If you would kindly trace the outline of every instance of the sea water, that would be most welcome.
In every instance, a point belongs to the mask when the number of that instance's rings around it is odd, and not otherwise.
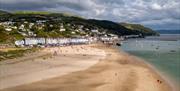
[[[174,35],[166,34],[165,35],[161,35],[158,37],[149,37],[142,39],[129,39],[125,41],[123,41],[123,45],[121,46],[121,50],[122,49],[127,52],[133,55],[140,57],[144,59],[149,63],[151,64],[157,69],[164,75],[167,75],[175,81],[176,81],[176,85],[180,85],[180,35],[178,34]]]

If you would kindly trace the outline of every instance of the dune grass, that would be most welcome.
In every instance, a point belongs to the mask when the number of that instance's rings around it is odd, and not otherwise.
[[[19,48],[18,50],[18,48],[14,50],[4,51],[0,51],[0,61],[8,59],[11,59],[23,56],[27,53],[31,53],[36,51],[38,49],[36,48],[25,49]]]

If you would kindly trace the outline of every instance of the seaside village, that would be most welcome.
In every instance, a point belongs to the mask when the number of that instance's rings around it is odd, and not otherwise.
[[[98,37],[100,38],[92,37],[88,37],[72,38],[26,38],[22,40],[19,40],[15,41],[15,45],[21,47],[29,46],[31,47],[35,46],[42,47],[46,47],[50,46],[48,47],[59,46],[75,45],[82,44],[89,44],[98,42],[102,42],[107,44],[111,44],[115,43],[119,40],[117,36],[112,36],[114,37]]]
[[[98,42],[100,42],[112,44],[120,40],[123,40],[122,36],[120,39],[117,35],[112,34],[104,33],[106,32],[101,32],[97,29],[93,29],[84,28],[84,26],[82,25],[76,25],[66,24],[66,27],[73,27],[74,29],[74,31],[71,31],[71,35],[75,35],[76,36],[68,37],[54,37],[56,38],[50,37],[38,37],[36,33],[32,31],[32,27],[33,29],[35,25],[36,26],[38,30],[37,31],[41,30],[44,26],[45,27],[46,20],[38,20],[34,23],[25,21],[18,23],[20,22],[14,22],[10,21],[0,22],[0,26],[3,26],[6,32],[10,32],[15,31],[22,36],[23,36],[23,39],[17,40],[15,40],[14,45],[20,47],[31,47],[36,46],[40,47],[57,46],[73,45],[78,44],[88,44]],[[59,31],[57,32],[65,32],[67,31],[64,24],[63,26],[63,23],[60,23],[59,26]],[[1,48],[7,47],[10,45],[6,44],[0,44]],[[84,30],[87,30],[91,32],[92,33],[84,33]],[[82,36],[80,35],[76,35],[76,33],[82,34],[86,34]],[[48,25],[51,27],[56,26],[54,25]],[[90,35],[94,34],[93,35],[93,36]],[[74,28],[75,27],[77,28]]]

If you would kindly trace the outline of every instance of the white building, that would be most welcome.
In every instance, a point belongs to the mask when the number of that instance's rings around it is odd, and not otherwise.
[[[73,32],[72,30],[71,34],[75,34],[74,30]]]
[[[90,41],[88,39],[84,38],[72,38],[71,40],[70,38],[70,43],[77,44],[84,43],[88,43]]]
[[[17,26],[14,26],[10,28],[17,29]]]
[[[46,22],[46,20],[40,20],[36,21],[36,23],[41,24]]]
[[[34,25],[34,23],[30,23],[29,26],[30,30]]]
[[[69,39],[70,38],[59,38],[59,40],[58,41],[60,45],[68,44],[70,42]]]
[[[46,44],[58,44],[58,39],[54,38],[47,38],[46,40]]]
[[[15,41],[15,45],[19,46],[24,45],[24,41],[22,40],[17,40],[19,41]]]
[[[25,36],[27,36],[27,34],[23,32],[18,32],[22,35]]]
[[[66,31],[66,30],[62,24],[60,27],[60,30],[58,31],[64,32],[62,31]]]
[[[63,28],[62,28],[58,31],[62,32],[67,30]]]
[[[46,43],[45,38],[25,38],[24,42],[25,40],[25,43],[23,44],[28,45],[32,45],[45,44]]]
[[[96,29],[92,29],[94,30],[91,30],[91,32],[96,33],[100,32]]]
[[[20,29],[24,31],[25,31],[24,27],[26,26],[22,25],[24,24],[20,25],[19,29]]]
[[[13,30],[10,28],[5,28],[5,30],[10,32],[11,31]]]
[[[33,32],[29,30],[28,33],[29,36],[34,36],[34,33]]]

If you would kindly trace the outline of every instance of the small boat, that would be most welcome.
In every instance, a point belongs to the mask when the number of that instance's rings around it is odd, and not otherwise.
[[[121,43],[116,43],[117,46],[121,46],[123,44]]]

